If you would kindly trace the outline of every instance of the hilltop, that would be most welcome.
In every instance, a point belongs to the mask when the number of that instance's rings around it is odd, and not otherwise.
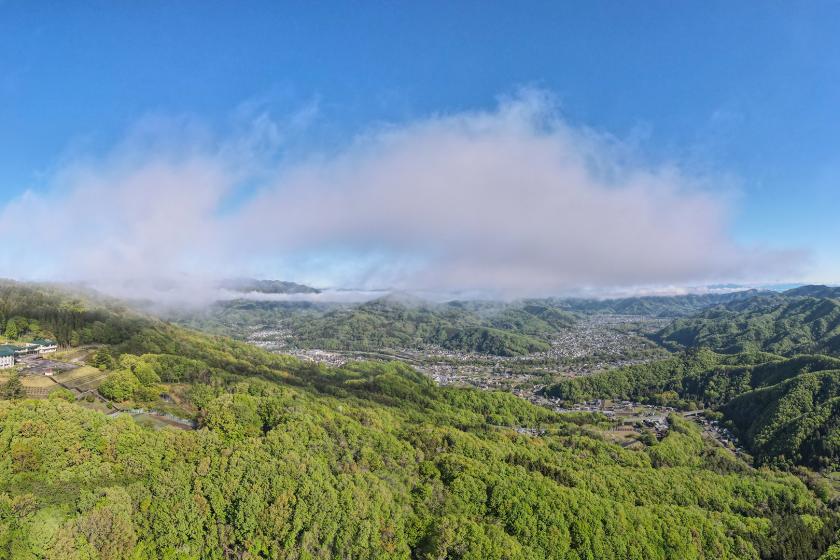
[[[806,285],[784,291],[783,294],[793,297],[808,297],[831,298],[840,298],[840,287],[831,287],[824,285]]]
[[[305,285],[294,282],[275,280],[265,280],[249,278],[239,278],[222,281],[219,285],[219,287],[230,290],[243,293],[280,294],[320,294],[321,290]]]

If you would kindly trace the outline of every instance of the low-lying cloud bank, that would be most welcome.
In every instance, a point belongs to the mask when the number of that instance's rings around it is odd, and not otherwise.
[[[0,259],[2,277],[85,280],[100,288],[150,285],[161,280],[190,287],[185,296],[201,299],[217,279],[245,275],[282,278],[324,285],[428,291],[469,290],[504,295],[544,295],[639,286],[682,286],[724,281],[771,281],[796,275],[807,260],[805,252],[741,246],[730,236],[730,198],[708,187],[708,179],[689,176],[676,167],[635,164],[626,146],[612,137],[568,124],[556,114],[550,99],[538,91],[504,101],[493,111],[449,114],[369,131],[338,152],[291,161],[283,156],[282,135],[261,116],[248,134],[221,141],[185,133],[179,142],[128,142],[103,159],[72,162],[57,171],[44,187],[30,191],[0,209],[0,230],[8,248]]]

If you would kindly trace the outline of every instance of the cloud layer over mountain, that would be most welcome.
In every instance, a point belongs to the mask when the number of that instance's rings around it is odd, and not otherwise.
[[[730,235],[730,198],[710,186],[707,178],[691,177],[675,166],[642,165],[625,144],[607,135],[571,125],[558,116],[550,99],[541,92],[529,92],[501,102],[495,110],[439,115],[404,124],[372,128],[338,151],[293,158],[283,156],[283,125],[260,116],[246,132],[222,140],[175,124],[128,140],[104,158],[70,161],[53,174],[46,184],[3,206],[0,227],[8,248],[0,261],[4,276],[89,280],[101,285],[187,283],[250,274],[357,287],[391,287],[408,290],[473,290],[512,295],[564,293],[572,290],[785,278],[801,270],[807,256],[800,252],[741,246]]]

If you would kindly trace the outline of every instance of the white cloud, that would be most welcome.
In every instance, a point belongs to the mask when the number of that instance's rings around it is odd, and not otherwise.
[[[224,141],[208,141],[206,133],[181,135],[178,144],[128,143],[104,160],[72,164],[55,175],[46,191],[28,193],[2,208],[0,231],[13,248],[1,262],[4,275],[18,277],[46,276],[93,280],[101,284],[160,279],[189,281],[257,273],[335,285],[416,290],[478,290],[515,295],[556,293],[646,285],[694,285],[702,282],[784,278],[803,265],[804,253],[739,246],[729,235],[730,199],[707,188],[708,179],[687,176],[676,167],[635,165],[631,150],[610,136],[571,126],[558,117],[545,94],[527,92],[492,111],[444,115],[368,131],[340,153],[294,161],[272,157],[286,132],[259,114],[249,132]],[[230,203],[255,181],[260,181],[255,195],[232,207]]]

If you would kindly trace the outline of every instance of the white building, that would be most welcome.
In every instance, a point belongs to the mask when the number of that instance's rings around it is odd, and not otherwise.
[[[19,356],[38,354],[40,355],[50,353],[56,352],[58,348],[56,342],[48,339],[35,339],[30,343],[26,343],[22,346],[15,349],[15,354]]]
[[[39,341],[35,341],[36,344],[38,344],[38,353],[41,354],[53,353],[57,351],[58,347],[54,341],[48,340],[41,340]]]
[[[15,364],[15,348],[4,344],[3,346],[0,346],[0,369],[7,369],[13,367]]]
[[[32,342],[21,345],[4,344],[0,346],[0,369],[7,369],[13,367],[16,363],[16,359],[21,356],[40,355],[56,352],[58,347],[55,341],[44,339],[37,339]]]

